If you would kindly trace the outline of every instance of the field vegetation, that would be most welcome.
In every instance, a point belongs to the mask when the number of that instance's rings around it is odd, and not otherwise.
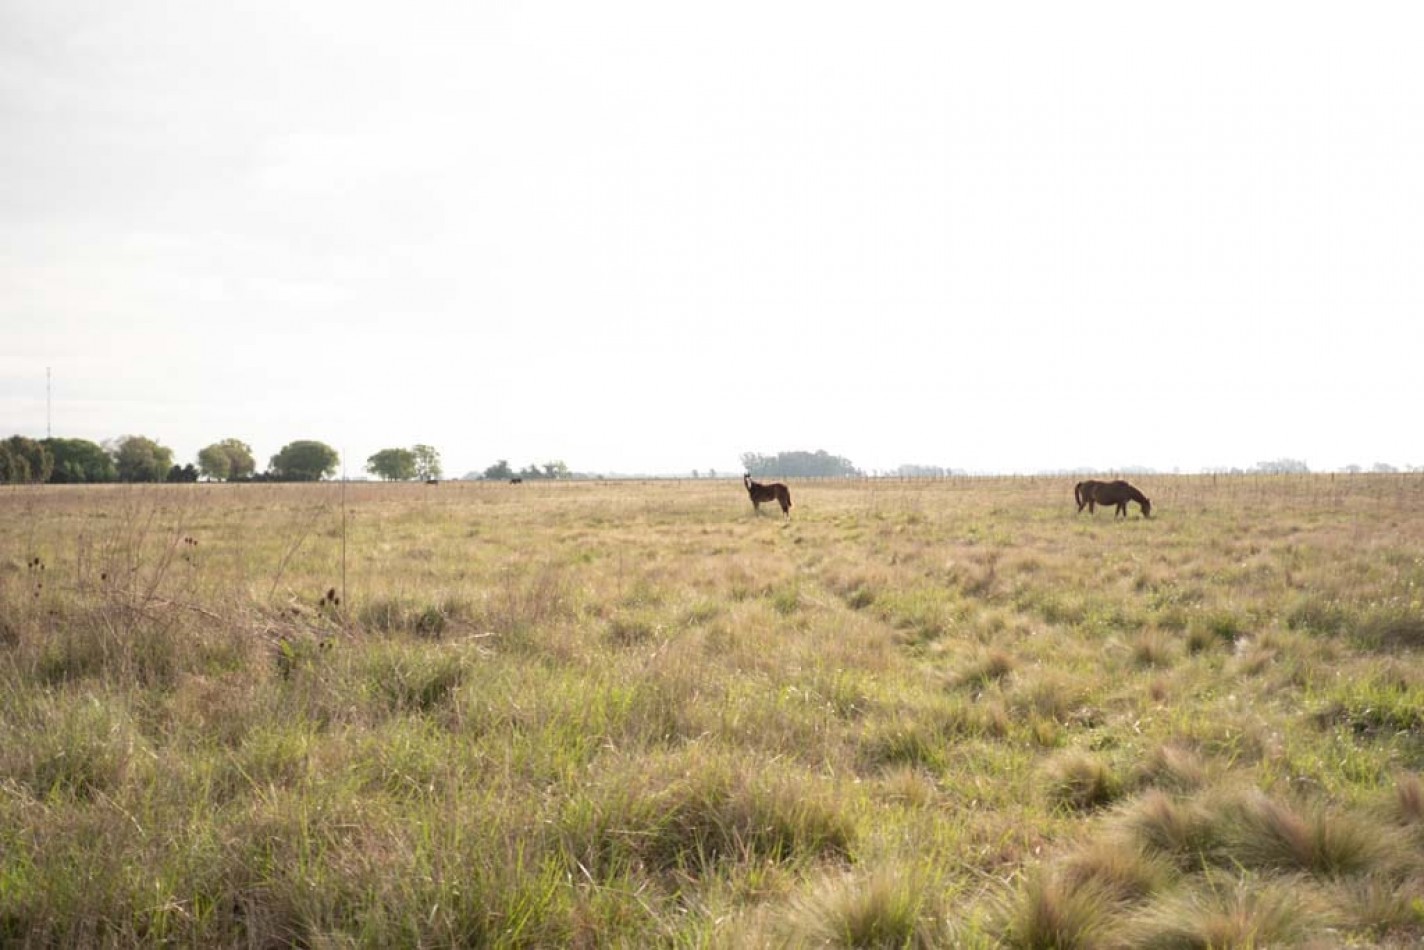
[[[593,946],[1072,947],[1417,946],[1424,934],[1424,478],[1409,475],[1144,477],[1155,518],[1075,515],[1071,478],[792,481],[792,517],[754,516],[740,481],[22,487],[0,490],[0,944],[26,946]]]

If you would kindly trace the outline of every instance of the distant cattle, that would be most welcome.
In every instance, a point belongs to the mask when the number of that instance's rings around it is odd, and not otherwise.
[[[518,485],[523,483],[523,479],[520,477],[516,477],[509,479],[509,484],[514,485]]]

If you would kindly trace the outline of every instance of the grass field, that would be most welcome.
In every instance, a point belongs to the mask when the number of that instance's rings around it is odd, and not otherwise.
[[[754,516],[740,482],[45,487],[0,490],[0,945],[1114,947],[1417,946],[1424,928],[1424,476],[1144,477],[1155,518],[1075,515],[1071,478],[792,482],[793,517]]]

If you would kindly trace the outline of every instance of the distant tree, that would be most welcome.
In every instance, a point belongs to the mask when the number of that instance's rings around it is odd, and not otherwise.
[[[907,478],[939,478],[946,477],[952,474],[951,470],[943,467],[927,465],[911,464],[902,464],[890,473],[896,477]]]
[[[48,481],[55,484],[112,482],[118,479],[117,470],[111,457],[96,443],[81,439],[50,438],[42,442],[54,458],[54,465]]]
[[[286,481],[317,481],[336,473],[340,456],[334,449],[322,442],[310,440],[299,440],[287,444],[269,462],[269,475],[273,480]]]
[[[1352,464],[1345,465],[1344,472],[1350,474],[1357,474],[1362,471],[1362,467],[1358,464]]]
[[[251,477],[256,469],[255,461],[251,447],[244,442],[229,438],[202,448],[198,454],[198,469],[203,476],[215,480],[243,480]]]
[[[219,444],[215,443],[200,449],[197,458],[199,469],[203,477],[218,481],[226,481],[231,477],[232,465],[226,450]]]
[[[1372,472],[1382,474],[1390,474],[1397,473],[1398,469],[1392,464],[1384,462],[1376,462],[1372,467]]]
[[[42,442],[16,435],[0,443],[0,482],[12,484],[43,483],[49,479],[53,468],[54,459],[49,449]]]
[[[836,477],[861,475],[848,459],[830,455],[822,449],[815,452],[797,451],[781,452],[774,456],[765,456],[749,452],[741,456],[744,470],[754,476],[761,477],[785,476],[798,477]]]
[[[514,473],[506,459],[500,459],[494,464],[486,468],[483,473],[483,478],[487,480],[493,480],[504,481],[514,476]]]
[[[1309,472],[1309,468],[1304,461],[1286,458],[1282,458],[1274,461],[1257,463],[1255,471],[1265,474],[1304,474]]]
[[[415,477],[417,472],[417,458],[411,450],[402,448],[388,448],[378,452],[368,458],[365,470],[385,480],[409,480]]]
[[[170,483],[197,483],[199,476],[199,470],[190,463],[184,466],[173,465],[168,472],[165,480]]]
[[[113,459],[120,482],[163,482],[173,465],[172,451],[147,437],[130,435],[118,438],[106,446]]]
[[[441,479],[443,473],[439,452],[429,445],[418,444],[412,447],[411,451],[415,459],[416,477],[425,481]]]
[[[572,474],[566,463],[560,460],[553,460],[540,465],[532,463],[517,473],[510,473],[526,480],[554,480],[571,478]]]

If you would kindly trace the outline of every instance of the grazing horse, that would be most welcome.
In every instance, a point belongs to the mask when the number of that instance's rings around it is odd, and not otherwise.
[[[1143,493],[1124,480],[1105,482],[1088,480],[1075,484],[1074,492],[1079,514],[1086,505],[1090,514],[1094,514],[1097,505],[1115,505],[1115,516],[1127,517],[1127,502],[1137,502],[1145,519],[1151,517],[1151,502]]]
[[[753,481],[749,473],[744,475],[744,483],[756,513],[760,515],[760,505],[764,502],[778,502],[784,515],[789,518],[789,510],[792,504],[789,491],[786,485],[782,483],[776,483],[764,484]]]
[[[518,485],[523,483],[523,479],[519,477],[514,477],[509,480],[509,484],[514,485]]]

